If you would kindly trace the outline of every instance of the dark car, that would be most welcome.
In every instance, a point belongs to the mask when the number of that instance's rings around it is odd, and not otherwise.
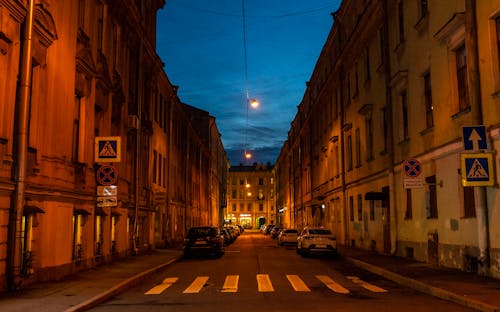
[[[224,237],[224,242],[225,246],[230,245],[234,240],[234,239],[229,230],[230,229],[224,228],[226,227],[221,227],[220,229],[221,233]]]
[[[221,256],[224,254],[224,238],[223,234],[219,228],[214,226],[203,226],[199,227],[194,227],[190,228],[186,237],[184,241],[184,255],[187,256],[198,254]]]

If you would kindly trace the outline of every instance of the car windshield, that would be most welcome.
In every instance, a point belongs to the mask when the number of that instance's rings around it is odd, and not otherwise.
[[[326,229],[310,229],[309,232],[311,234],[316,234],[327,235],[331,234],[331,231]]]
[[[214,236],[216,235],[216,231],[214,228],[210,228],[208,227],[206,228],[190,228],[188,236],[191,238],[197,238],[210,236]]]

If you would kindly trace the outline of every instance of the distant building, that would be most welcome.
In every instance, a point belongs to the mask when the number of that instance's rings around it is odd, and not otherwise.
[[[276,183],[274,170],[273,166],[264,164],[256,164],[248,165],[231,166],[229,169],[227,191],[227,206],[224,215],[225,222],[235,224],[239,224],[246,228],[255,229],[264,224],[276,224]]]

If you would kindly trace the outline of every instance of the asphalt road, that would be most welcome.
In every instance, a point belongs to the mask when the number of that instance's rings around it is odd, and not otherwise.
[[[422,311],[429,312],[430,308],[442,312],[473,311],[473,310],[417,292],[358,268],[338,257],[319,256],[303,257],[297,254],[294,247],[278,247],[276,241],[267,236],[256,233],[248,233],[239,237],[236,242],[226,248],[226,254],[220,258],[194,258],[184,259],[166,268],[146,282],[98,306],[90,311],[172,311],[181,312],[264,311],[268,312],[285,311],[371,311]]]

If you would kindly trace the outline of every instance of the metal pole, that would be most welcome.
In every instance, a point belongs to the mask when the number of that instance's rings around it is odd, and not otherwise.
[[[19,95],[17,105],[16,127],[17,155],[15,180],[16,184],[14,202],[14,206],[11,211],[9,225],[9,233],[7,277],[9,290],[16,290],[20,285],[21,279],[20,272],[22,264],[21,235],[24,200],[28,137],[28,120],[31,90],[32,58],[32,44],[33,24],[34,0],[30,0],[28,10],[25,19],[22,57],[20,61],[20,80],[18,92]]]

